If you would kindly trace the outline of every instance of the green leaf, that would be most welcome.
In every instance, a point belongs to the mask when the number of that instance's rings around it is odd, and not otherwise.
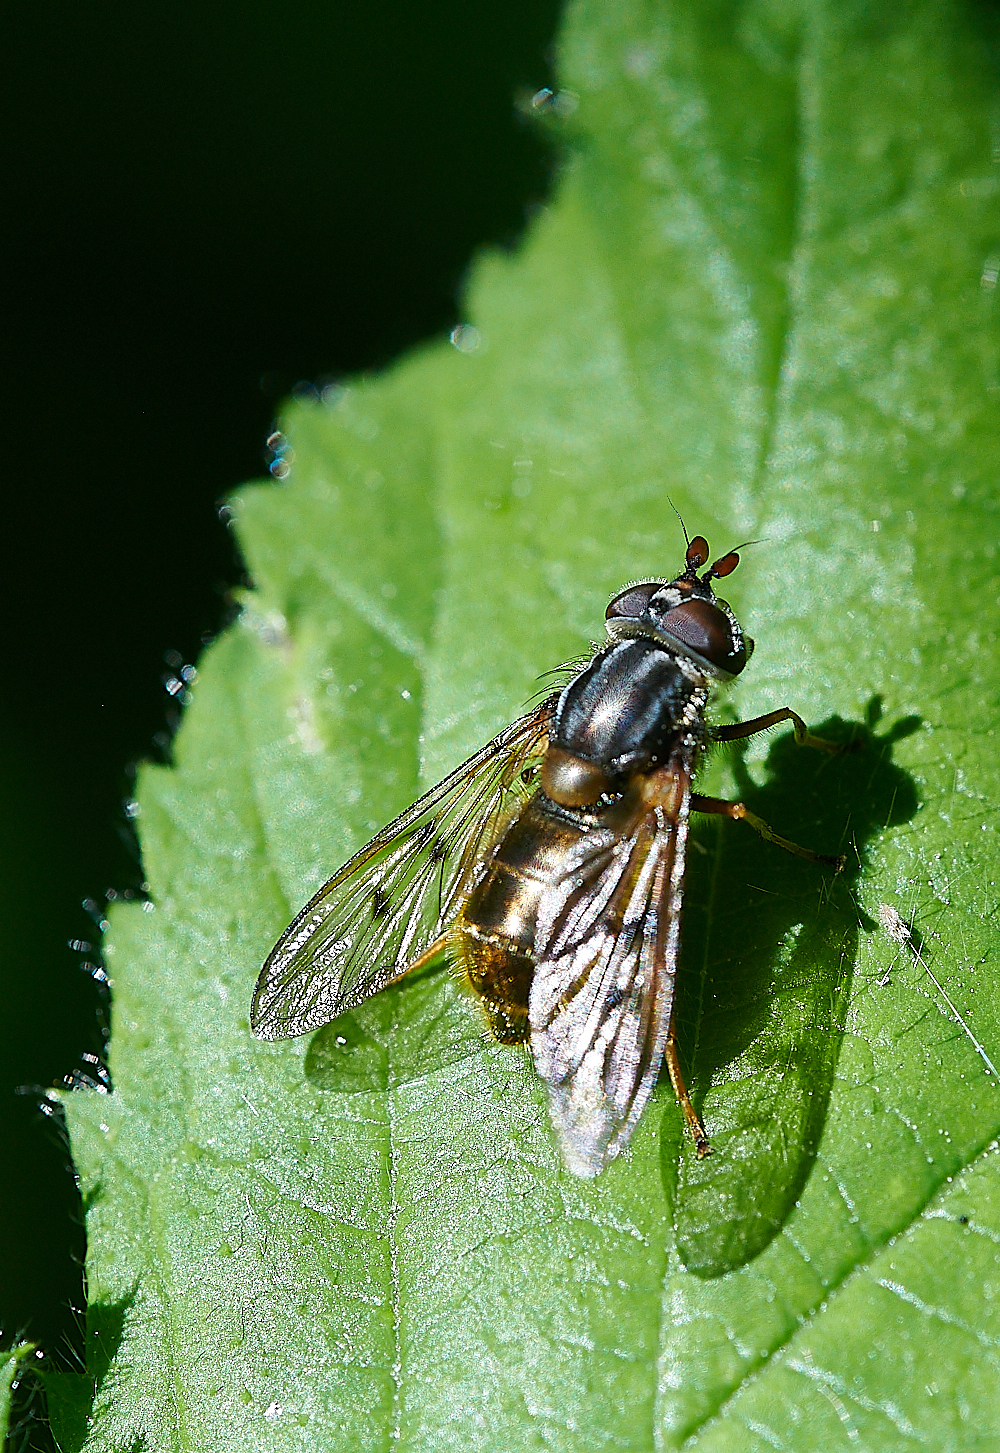
[[[256,584],[240,621],[205,654],[171,769],[146,767],[137,796],[152,911],[117,905],[106,951],[114,984],[113,1093],[66,1096],[74,1155],[88,1201],[88,1376],[49,1383],[53,1424],[63,1449],[672,1449],[995,1449],[1000,1435],[1000,1091],[921,966],[877,928],[880,903],[917,922],[926,958],[986,1052],[1000,1055],[996,888],[1000,395],[994,292],[1000,265],[1000,134],[984,9],[954,3],[588,3],[571,7],[561,48],[565,93],[552,111],[569,150],[557,193],[517,255],[482,258],[472,279],[462,349],[436,344],[322,404],[290,406],[284,426],[295,455],[287,483],[244,490],[233,510]],[[259,963],[292,912],[353,848],[519,710],[540,672],[584,649],[623,579],[674,572],[683,547],[668,495],[719,551],[753,537],[730,593],[758,648],[731,702],[742,718],[787,703],[854,749],[832,759],[795,748],[786,734],[712,763],[708,788],[737,792],[780,832],[850,860],[840,881],[712,818],[693,832],[679,995],[682,1052],[717,1151],[695,1162],[668,1089],[660,1089],[628,1151],[593,1183],[562,1169],[527,1056],[486,1041],[478,1009],[446,972],[429,972],[302,1042],[262,1045],[248,1032],[247,1005]]]
[[[35,1349],[34,1344],[21,1342],[5,1352],[0,1360],[0,1440],[5,1446],[10,1427],[10,1418],[13,1388],[20,1374],[23,1370],[22,1366],[32,1355]]]

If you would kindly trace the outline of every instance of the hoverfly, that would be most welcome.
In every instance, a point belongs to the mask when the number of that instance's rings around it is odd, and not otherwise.
[[[704,714],[713,687],[741,673],[754,649],[726,602],[716,597],[711,582],[733,572],[740,556],[732,550],[698,576],[710,553],[706,540],[689,540],[684,571],[673,580],[647,580],[623,586],[606,608],[607,644],[595,648],[563,688],[522,716],[383,829],[321,888],[281,936],[260,973],[251,1008],[252,1029],[265,1040],[296,1036],[325,1024],[445,952],[483,1002],[492,1032],[502,1043],[529,1043],[535,1068],[548,1087],[552,1120],[568,1169],[583,1177],[595,1176],[626,1146],[665,1063],[700,1157],[711,1152],[708,1137],[683,1080],[674,1033],[673,1013],[687,830],[691,810],[744,820],[770,842],[840,871],[844,859],[813,852],[778,836],[742,804],[694,794],[691,783],[708,743],[744,738],[790,720],[798,743],[835,752],[787,706],[746,722],[710,729]]]

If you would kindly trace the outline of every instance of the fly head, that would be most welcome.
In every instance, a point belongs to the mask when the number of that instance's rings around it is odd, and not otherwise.
[[[657,580],[629,583],[613,597],[606,610],[606,628],[613,638],[647,635],[690,657],[712,676],[728,680],[742,672],[754,648],[752,639],[745,636],[728,603],[715,596],[711,581],[731,574],[739,562],[739,554],[734,550],[717,560],[699,577],[698,570],[707,562],[710,550],[704,537],[697,536],[688,543],[685,570],[672,581]]]

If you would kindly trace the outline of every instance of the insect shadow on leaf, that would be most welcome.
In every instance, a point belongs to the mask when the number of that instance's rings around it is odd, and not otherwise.
[[[738,748],[732,760],[740,798],[752,811],[801,842],[846,854],[845,871],[835,878],[817,873],[815,865],[776,850],[752,833],[715,819],[693,817],[678,982],[678,1015],[683,1063],[691,1067],[696,1096],[702,1098],[718,1154],[699,1161],[681,1135],[680,1119],[671,1106],[663,1116],[662,1161],[665,1186],[672,1202],[679,1255],[689,1270],[706,1277],[718,1276],[757,1257],[784,1225],[811,1172],[829,1104],[861,929],[876,926],[859,910],[852,889],[874,835],[910,820],[918,808],[917,792],[911,777],[891,760],[893,745],[919,728],[921,719],[908,716],[880,735],[881,698],[872,698],[863,723],[832,717],[814,728],[816,734],[843,745],[843,752],[826,757],[799,749],[790,733],[775,740],[766,758],[764,786],[756,785]]]

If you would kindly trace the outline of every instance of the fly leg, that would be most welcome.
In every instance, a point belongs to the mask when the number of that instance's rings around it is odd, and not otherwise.
[[[409,975],[426,967],[446,951],[449,946],[449,939],[447,935],[443,935],[436,940],[421,954],[415,959],[406,965],[401,971],[394,975],[379,986],[379,991],[397,983]]]
[[[671,1018],[664,1054],[669,1076],[677,1099],[683,1111],[686,1123],[694,1141],[698,1159],[703,1159],[712,1153],[712,1147],[709,1141],[701,1118],[692,1103],[681,1071],[673,1025],[673,1014]]]
[[[783,721],[793,722],[795,743],[800,746],[808,746],[836,754],[843,749],[837,744],[811,734],[802,718],[789,707],[783,707],[745,722],[714,728],[711,733],[712,739],[718,741],[729,741],[743,739],[762,732]]]
[[[765,840],[772,843],[797,856],[831,866],[838,872],[843,870],[846,860],[843,855],[826,855],[815,852],[780,836],[765,822],[754,814],[742,803],[692,793],[690,800],[690,810],[706,813],[723,815],[735,820],[744,820]]]

